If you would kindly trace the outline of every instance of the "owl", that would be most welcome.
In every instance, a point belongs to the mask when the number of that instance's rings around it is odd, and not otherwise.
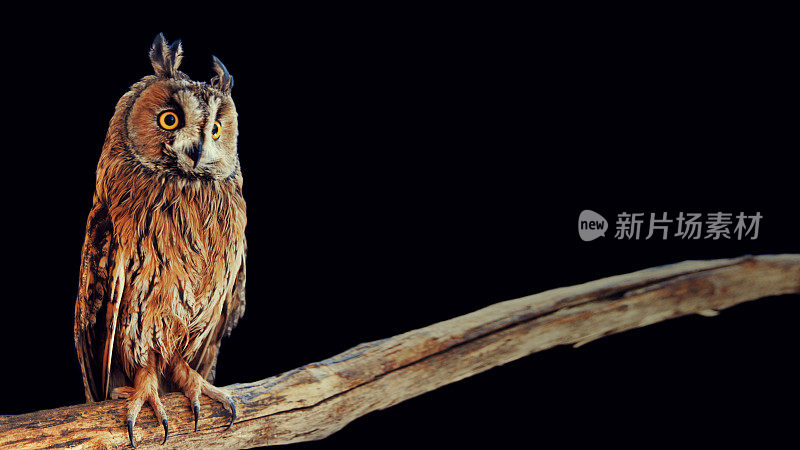
[[[212,57],[215,75],[208,83],[193,81],[178,69],[184,53],[180,41],[169,44],[160,33],[148,53],[155,73],[139,80],[118,100],[105,140],[97,168],[96,185],[82,252],[78,297],[75,309],[74,338],[82,372],[87,402],[114,398],[128,398],[126,422],[131,443],[135,448],[134,425],[140,409],[148,402],[164,426],[164,443],[169,435],[167,414],[159,396],[167,392],[183,392],[191,401],[197,428],[201,393],[223,403],[231,416],[231,426],[236,418],[235,402],[230,393],[213,385],[220,342],[236,325],[245,310],[246,205],[242,193],[242,177],[237,149],[238,122],[236,109],[230,93],[234,80],[219,59]]]

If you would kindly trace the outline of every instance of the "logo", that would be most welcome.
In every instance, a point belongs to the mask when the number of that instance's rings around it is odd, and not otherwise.
[[[604,236],[608,228],[608,223],[602,215],[590,210],[584,210],[579,214],[578,229],[578,233],[583,241],[591,241],[596,239],[601,236]]]
[[[671,238],[685,240],[743,240],[747,238],[754,240],[758,238],[762,216],[758,211],[749,215],[742,211],[736,215],[732,212],[688,213],[682,211],[675,217],[663,212],[658,216],[652,212],[648,214],[643,212],[622,212],[617,215],[616,230],[612,239],[621,240],[666,240]],[[584,210],[579,214],[578,230],[580,238],[584,241],[591,241],[605,235],[609,228],[608,223],[603,216],[591,210]]]

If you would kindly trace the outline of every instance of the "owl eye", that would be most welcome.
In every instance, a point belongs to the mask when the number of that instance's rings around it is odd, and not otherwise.
[[[215,120],[214,123],[212,130],[212,137],[215,141],[216,140],[220,137],[222,129],[220,122]]]
[[[173,130],[177,128],[179,124],[179,118],[177,114],[173,111],[166,111],[161,113],[158,119],[158,122],[161,127],[166,130]]]

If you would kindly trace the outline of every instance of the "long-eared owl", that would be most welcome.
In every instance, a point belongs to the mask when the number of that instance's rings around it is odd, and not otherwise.
[[[109,398],[128,398],[127,426],[132,446],[135,420],[145,402],[152,406],[168,434],[167,414],[158,394],[173,391],[183,392],[193,403],[196,430],[201,393],[222,402],[235,420],[235,402],[228,392],[212,385],[221,339],[233,330],[244,311],[246,206],[242,194],[242,178],[237,149],[238,121],[231,95],[233,80],[224,65],[213,56],[214,77],[207,83],[193,81],[178,68],[184,53],[180,41],[169,44],[160,33],[148,53],[155,73],[141,78],[117,103],[99,159],[93,205],[88,218],[80,271],[79,291],[75,311],[74,338],[82,371],[87,401],[100,401]]]

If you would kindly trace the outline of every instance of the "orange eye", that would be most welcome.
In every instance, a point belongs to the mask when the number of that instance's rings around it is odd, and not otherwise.
[[[216,140],[220,137],[222,129],[221,123],[220,122],[215,120],[214,123],[212,130],[212,137],[215,141]]]
[[[179,118],[177,114],[173,111],[166,111],[161,113],[158,119],[158,122],[161,127],[166,130],[173,130],[177,128],[179,124]]]

